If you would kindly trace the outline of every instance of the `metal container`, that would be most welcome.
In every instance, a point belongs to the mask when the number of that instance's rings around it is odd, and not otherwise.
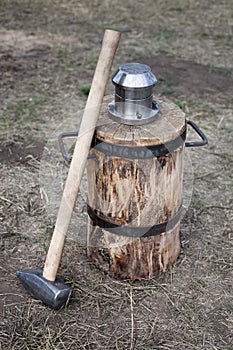
[[[118,122],[130,125],[140,125],[151,122],[155,117],[158,111],[157,103],[153,99],[153,88],[158,80],[151,71],[150,67],[144,64],[134,63],[128,63],[120,66],[112,78],[112,81],[115,86],[115,99],[108,105],[109,117]]]

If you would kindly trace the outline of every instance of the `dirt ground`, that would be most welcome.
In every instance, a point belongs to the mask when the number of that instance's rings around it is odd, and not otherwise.
[[[157,350],[162,349],[187,350],[233,350],[232,254],[233,250],[232,152],[233,62],[232,58],[233,28],[233,9],[230,1],[158,0],[112,2],[108,0],[79,1],[19,0],[0,0],[0,161],[1,165],[0,214],[0,350],[73,349]],[[194,148],[189,151],[194,175],[191,202],[181,224],[181,255],[176,264],[164,274],[149,281],[126,281],[114,280],[95,267],[86,254],[86,235],[85,186],[84,182],[67,239],[58,275],[72,288],[70,303],[60,311],[51,310],[29,296],[15,276],[16,270],[37,267],[42,268],[53,229],[63,181],[68,169],[59,170],[63,163],[57,147],[57,133],[72,128],[79,120],[78,112],[84,107],[86,98],[82,87],[89,86],[98,56],[104,28],[112,28],[122,31],[121,41],[114,60],[113,71],[122,63],[134,61],[149,64],[158,80],[154,95],[169,98],[186,112],[187,118],[195,121],[208,136],[209,146],[201,148]],[[59,177],[55,187],[54,203],[47,200],[46,156],[55,147],[49,170],[55,169]],[[110,81],[105,94],[113,94],[113,87]]]

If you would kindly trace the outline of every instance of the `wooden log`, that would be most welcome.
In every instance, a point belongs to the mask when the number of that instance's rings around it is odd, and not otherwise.
[[[102,269],[113,277],[127,279],[147,279],[160,274],[175,262],[180,252],[180,245],[179,230],[180,224],[179,215],[182,203],[182,183],[184,146],[182,137],[186,132],[185,115],[177,106],[168,101],[158,101],[160,110],[157,118],[153,123],[140,126],[127,126],[110,120],[105,109],[101,112],[100,123],[96,130],[96,138],[104,142],[104,147],[95,147],[91,149],[92,158],[88,160],[87,168],[88,184],[88,204],[90,219],[88,234],[88,250],[94,262]],[[155,156],[148,154],[148,149],[154,145],[158,145],[166,143],[168,150],[161,155]]]

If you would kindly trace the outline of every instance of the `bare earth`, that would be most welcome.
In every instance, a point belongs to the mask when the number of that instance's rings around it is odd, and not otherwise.
[[[232,150],[233,64],[232,57],[233,29],[231,1],[156,1],[148,0],[143,2],[127,0],[122,3],[96,0],[89,3],[85,1],[61,0],[53,1],[1,0],[0,7],[0,159],[1,167],[0,216],[0,350],[73,349],[157,350],[162,349],[187,350],[220,350],[233,349],[232,256],[233,251]],[[42,267],[53,230],[61,188],[60,181],[55,187],[55,204],[49,203],[46,207],[46,169],[41,170],[49,150],[54,146],[54,155],[51,162],[51,169],[62,167],[62,177],[67,173],[57,149],[56,137],[59,130],[70,130],[79,118],[77,114],[85,105],[86,96],[81,92],[84,85],[90,85],[97,58],[104,29],[109,27],[120,30],[123,35],[115,58],[113,72],[120,63],[135,61],[149,64],[158,79],[155,96],[162,95],[170,99],[186,112],[187,118],[196,121],[210,139],[208,147],[190,150],[194,175],[192,199],[181,226],[182,253],[176,264],[162,276],[148,281],[127,281],[113,280],[95,267],[86,255],[85,237],[86,233],[85,186],[84,182],[71,225],[58,275],[72,288],[70,303],[63,310],[53,311],[30,297],[16,278],[15,273],[18,269]],[[114,93],[110,81],[105,95]],[[189,138],[196,137],[191,132]]]

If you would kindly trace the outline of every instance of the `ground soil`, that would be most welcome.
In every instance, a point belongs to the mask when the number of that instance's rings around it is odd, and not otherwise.
[[[0,5],[0,160],[1,167],[0,214],[0,350],[53,349],[121,349],[152,350],[163,349],[192,350],[197,349],[216,350],[233,349],[232,324],[232,233],[232,113],[233,80],[232,43],[232,7],[227,1],[198,3],[194,1],[157,1],[135,2],[128,0],[121,5],[108,1],[79,2],[59,0],[55,2],[3,0]],[[30,297],[14,275],[18,269],[42,267],[54,225],[61,189],[61,174],[56,170],[62,163],[57,144],[57,133],[61,130],[71,130],[79,118],[77,114],[83,107],[86,99],[82,87],[90,84],[97,58],[103,31],[108,26],[122,31],[121,43],[116,55],[113,70],[121,63],[137,61],[150,65],[158,80],[154,95],[168,98],[184,110],[188,118],[194,120],[208,136],[209,147],[189,150],[195,179],[192,185],[192,199],[181,226],[181,256],[175,265],[161,276],[148,281],[126,281],[114,280],[96,268],[86,254],[85,237],[86,233],[85,186],[84,182],[71,225],[58,275],[73,289],[70,302],[63,310],[55,311],[44,306],[41,302]],[[54,208],[52,202],[46,203],[49,190],[46,175],[56,171],[60,179],[51,189],[56,194]],[[54,151],[49,168],[45,160],[54,146]],[[112,94],[113,88],[110,81],[105,94]],[[64,166],[62,176],[68,172]],[[189,138],[196,136],[189,131]]]
[[[144,60],[144,62],[150,66],[153,72],[158,72],[159,86],[165,81],[169,82],[171,90],[170,95],[180,98],[189,99],[201,98],[210,103],[215,102],[220,99],[227,101],[231,99],[233,95],[233,79],[231,74],[226,76],[215,71],[211,71],[211,67],[205,66],[192,61],[178,59],[174,57],[170,56],[158,55],[158,56]]]
[[[37,160],[40,160],[42,155],[45,143],[43,141],[39,140],[31,140],[29,139],[25,140],[21,137],[17,135],[10,141],[8,143],[4,142],[0,154],[0,163],[11,163],[15,165],[18,164],[27,164],[31,157]]]

